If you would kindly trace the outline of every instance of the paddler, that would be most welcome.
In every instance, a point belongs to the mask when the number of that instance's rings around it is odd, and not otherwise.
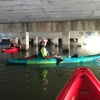
[[[46,45],[48,40],[45,38],[43,38],[39,45],[39,56],[45,59],[52,58],[57,58],[57,55],[53,53],[55,52],[52,51],[49,53],[46,48]]]

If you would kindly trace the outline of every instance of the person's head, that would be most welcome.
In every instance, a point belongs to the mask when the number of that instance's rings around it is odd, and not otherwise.
[[[40,44],[40,45],[45,46],[45,41],[41,41]]]
[[[41,45],[46,46],[48,40],[46,38],[42,38]]]

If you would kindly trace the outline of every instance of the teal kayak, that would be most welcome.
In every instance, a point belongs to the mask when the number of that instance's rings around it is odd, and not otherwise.
[[[57,58],[43,59],[39,58],[35,58],[29,59],[20,58],[16,59],[18,58],[14,59],[10,59],[6,60],[6,63],[9,64],[19,64],[34,65],[50,65],[55,64],[53,65],[57,64],[58,61],[61,65],[62,64],[72,63],[70,64],[74,63],[83,64],[83,63],[95,61],[99,59],[100,58],[100,54],[95,54],[97,55],[82,56],[80,56],[76,58],[69,57],[63,56],[61,59],[63,60],[59,62],[57,59]]]

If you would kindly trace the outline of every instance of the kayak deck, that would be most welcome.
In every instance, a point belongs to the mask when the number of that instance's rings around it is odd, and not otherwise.
[[[28,58],[28,56],[26,60],[26,58],[10,59],[6,60],[6,63],[13,64],[24,64],[29,65],[33,64],[37,65],[41,64],[42,65],[48,65],[46,64],[50,65],[48,64],[52,65],[52,64],[56,65],[57,61],[57,59],[55,58],[46,59],[36,58],[30,59],[31,57]],[[77,63],[82,64],[87,62],[91,62],[100,58],[100,55],[92,55],[90,56],[81,56],[77,58],[66,57],[62,57],[62,62],[61,60],[60,64],[73,63]]]
[[[88,68],[77,68],[71,76],[68,81],[65,85],[61,91],[58,95],[56,99],[57,100],[100,100],[100,85],[98,80]]]

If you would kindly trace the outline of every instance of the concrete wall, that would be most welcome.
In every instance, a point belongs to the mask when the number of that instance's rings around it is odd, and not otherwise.
[[[34,23],[24,23],[8,24],[0,24],[0,33],[4,32],[5,33],[23,33],[27,31],[30,32],[56,32],[71,31],[87,31],[91,30],[95,31],[100,30],[100,21],[98,20],[92,21],[92,20],[90,21],[74,21],[66,22],[68,21],[64,22],[46,22],[42,23],[44,22],[38,23],[40,22]]]
[[[62,22],[44,22],[38,23],[40,22],[34,23],[24,23],[8,24],[0,24],[0,32],[0,36],[2,36],[1,34],[4,33],[8,36],[6,37],[11,36],[13,36],[10,34],[15,34],[19,36],[21,34],[25,34],[25,32],[31,32],[33,34],[40,34],[41,37],[43,33],[47,34],[48,37],[55,37],[57,33],[57,37],[58,36],[57,32],[61,32],[62,33],[66,31],[81,31],[79,32],[84,31],[98,31],[100,35],[100,21],[98,20],[92,20],[90,21],[72,21],[68,22],[70,21]],[[74,34],[72,33],[71,33],[72,35]],[[60,35],[59,38],[61,35],[60,33]]]
[[[62,21],[58,22],[45,22],[29,23],[18,23],[4,24],[0,24],[0,37],[5,37],[9,38],[7,37],[13,38],[14,36],[18,36],[16,37],[21,38],[20,35],[23,36],[24,36],[26,32],[29,32],[30,33],[29,37],[40,36],[40,37],[42,36],[48,38],[54,38],[52,37],[56,38],[54,37],[62,38],[62,34],[68,32],[69,30],[70,34],[70,37],[74,37],[74,36],[78,37],[85,36],[86,34],[90,32],[90,33],[92,32],[93,33],[94,31],[98,31],[98,36],[100,36],[100,21],[98,20],[92,20],[90,21],[70,21],[62,22],[64,21],[60,22]],[[2,34],[6,34],[6,36],[2,36]]]

